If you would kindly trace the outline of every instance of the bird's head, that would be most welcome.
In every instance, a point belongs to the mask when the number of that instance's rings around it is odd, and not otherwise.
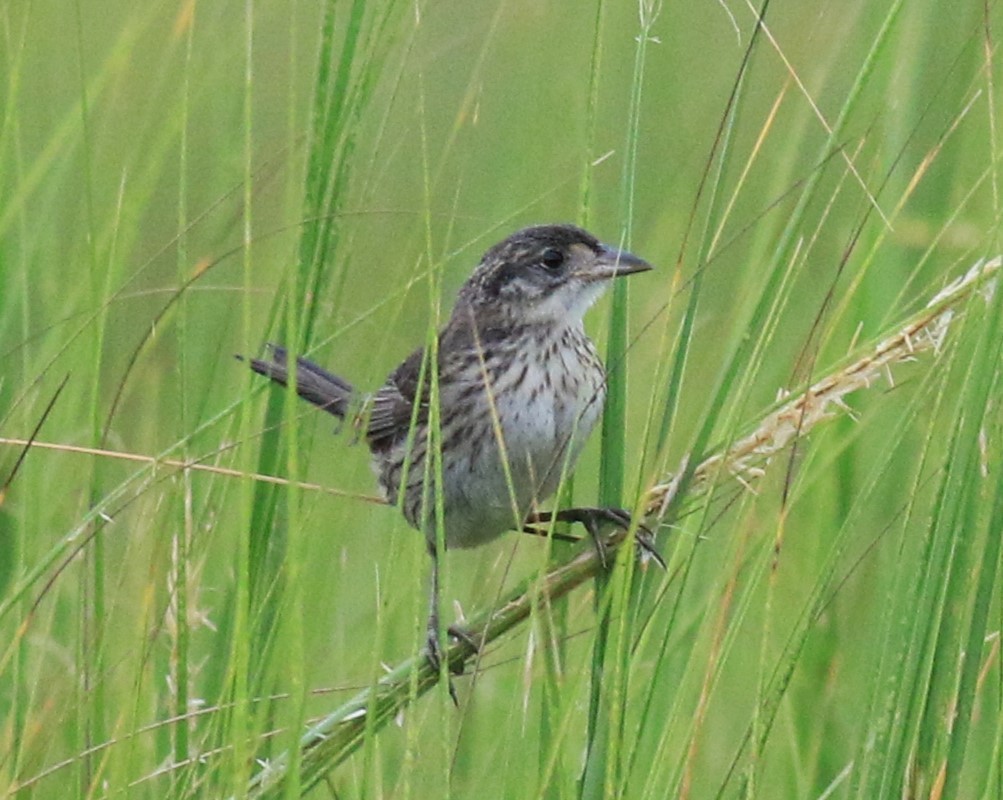
[[[544,225],[522,229],[489,249],[460,292],[457,308],[464,308],[479,318],[497,318],[501,322],[580,324],[582,317],[614,278],[652,269],[651,265],[637,256],[601,242],[585,230],[571,225]]]

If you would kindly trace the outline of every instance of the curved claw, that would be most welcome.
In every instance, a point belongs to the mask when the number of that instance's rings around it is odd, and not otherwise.
[[[653,560],[663,571],[667,571],[667,564],[657,549],[652,532],[644,525],[638,527],[635,536],[636,540],[641,551],[639,555],[643,563],[649,560]]]
[[[468,645],[475,653],[479,652],[482,642],[475,638],[465,629],[457,625],[452,625],[447,628],[447,634],[454,639],[461,641]],[[454,674],[458,675],[463,674],[463,669],[462,664],[454,670]]]
[[[439,643],[437,620],[430,619],[427,634],[426,656],[431,666],[436,673],[440,673],[441,666],[446,657]],[[480,642],[476,640],[464,629],[456,625],[451,625],[446,630],[447,635],[457,640],[465,643],[476,653],[480,648]],[[458,697],[455,687],[450,676],[448,684],[448,690],[454,705],[459,706]],[[462,661],[457,664],[449,664],[449,672],[453,675],[464,675],[464,670]]]
[[[430,623],[427,634],[427,642],[426,655],[433,670],[437,675],[441,673],[441,668],[445,655],[440,645],[436,629]],[[454,706],[459,706],[458,696],[451,677],[447,677],[449,695],[453,702]]]
[[[625,530],[630,527],[632,520],[630,513],[624,509],[612,507],[580,507],[546,512],[536,512],[526,522],[531,523],[545,523],[557,521],[582,524],[588,532],[594,543],[601,562],[604,568],[608,566],[607,557],[607,549],[600,532],[600,523],[605,522]],[[636,537],[642,561],[654,560],[662,569],[666,569],[666,563],[655,547],[653,532],[643,523],[638,523]]]

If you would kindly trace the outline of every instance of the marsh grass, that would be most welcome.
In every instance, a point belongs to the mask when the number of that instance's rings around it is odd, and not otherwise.
[[[356,0],[346,4],[71,7],[5,5],[0,15],[6,81],[0,144],[0,639],[0,787],[8,796],[143,797],[270,796],[457,797],[996,797],[1003,787],[1000,658],[1000,293],[944,288],[1000,252],[998,5],[883,2],[816,7],[772,1],[762,28],[750,7],[516,3],[455,7]],[[612,378],[603,429],[580,461],[569,499],[629,506],[656,525],[667,572],[639,565],[624,546],[607,574],[587,548],[517,536],[444,559],[445,594],[488,639],[481,654],[452,649],[467,665],[458,710],[420,656],[425,612],[425,546],[392,509],[375,502],[364,449],[285,393],[262,387],[231,358],[278,338],[370,388],[437,324],[480,251],[515,226],[572,219],[654,261],[660,269],[621,287],[586,320],[607,353]]]

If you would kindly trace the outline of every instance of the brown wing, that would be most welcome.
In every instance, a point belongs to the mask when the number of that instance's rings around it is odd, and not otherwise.
[[[366,430],[367,442],[373,451],[386,450],[407,436],[410,426],[415,400],[418,395],[418,384],[425,348],[419,348],[400,364],[369,402],[369,415]],[[428,406],[428,381],[426,375],[425,388],[421,393],[421,406],[418,411],[418,425],[427,422]]]
[[[416,425],[426,425],[428,419],[429,377],[430,365],[426,365],[420,393],[419,386],[425,349],[420,347],[404,360],[390,376],[382,388],[373,395],[368,403],[369,413],[366,435],[370,448],[375,451],[388,449],[405,438],[409,431],[416,397],[420,399]],[[459,378],[464,362],[478,362],[477,352],[487,353],[495,340],[505,335],[504,329],[488,329],[474,333],[467,317],[455,311],[450,323],[439,333],[439,381]],[[478,385],[482,382],[476,369],[463,376]]]

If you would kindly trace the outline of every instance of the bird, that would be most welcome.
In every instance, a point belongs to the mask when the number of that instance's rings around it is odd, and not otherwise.
[[[451,314],[431,347],[417,347],[373,394],[360,393],[351,382],[298,355],[292,372],[286,347],[268,344],[267,357],[249,359],[250,369],[285,387],[294,373],[297,395],[336,417],[354,423],[365,439],[382,494],[389,503],[398,505],[408,524],[424,534],[432,565],[426,654],[438,671],[442,658],[439,625],[439,541],[448,549],[473,547],[489,542],[505,532],[554,519],[583,523],[603,555],[599,526],[603,520],[627,528],[631,516],[621,509],[580,508],[540,513],[538,505],[556,492],[601,416],[606,394],[607,373],[595,346],[584,330],[584,315],[614,279],[653,269],[646,260],[602,241],[571,223],[524,227],[488,249],[459,291]],[[646,536],[638,540],[662,564]],[[450,635],[464,637],[462,631],[449,627]]]

